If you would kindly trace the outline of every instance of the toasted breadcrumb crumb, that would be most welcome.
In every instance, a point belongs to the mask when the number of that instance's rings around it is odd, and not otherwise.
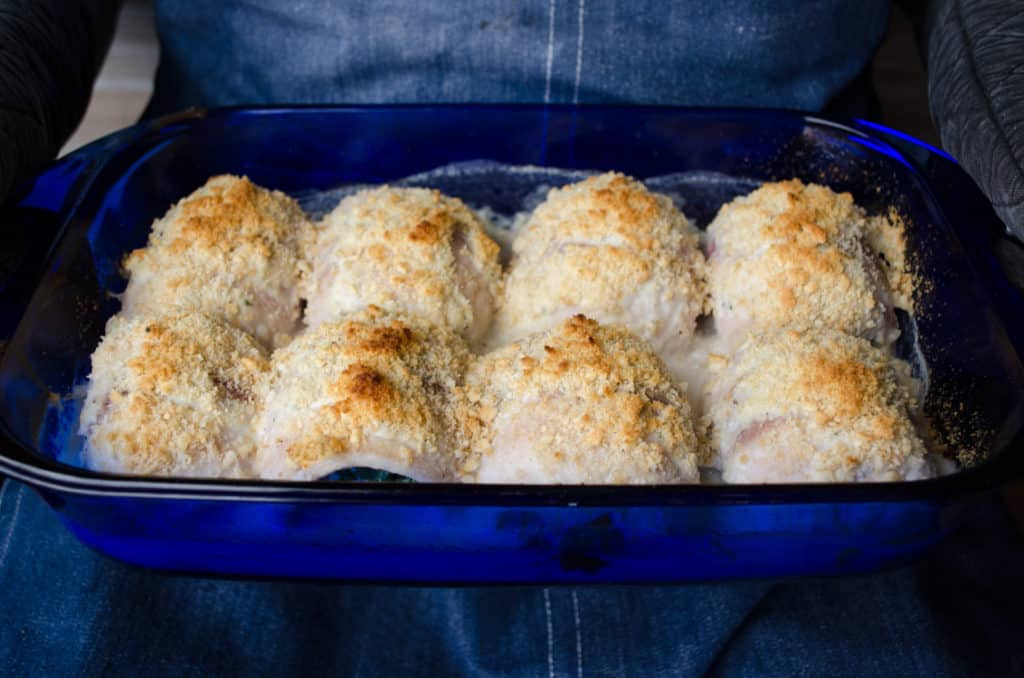
[[[111,472],[162,476],[253,477],[252,461],[256,446],[251,429],[261,382],[270,368],[266,350],[251,336],[221,320],[198,313],[187,312],[154,317],[116,315],[108,322],[106,334],[93,355],[89,387],[81,417],[81,432],[87,439],[86,460],[92,469]]]
[[[165,216],[154,223],[147,247],[130,252],[123,264],[130,278],[122,303],[125,315],[155,315],[176,308],[196,310],[220,317],[253,334],[268,346],[284,344],[296,330],[300,317],[300,286],[308,271],[305,254],[313,228],[296,202],[281,192],[271,192],[254,184],[246,178],[226,175],[212,177],[205,185],[173,206]]]
[[[451,480],[454,476],[451,397],[465,369],[470,354],[463,341],[451,331],[429,326],[371,307],[340,320],[319,325],[274,354],[272,375],[264,395],[264,406],[258,426],[260,471],[264,478],[315,479],[345,468],[367,466],[424,481]]]
[[[833,193],[829,188],[793,180],[768,184],[723,206],[709,227],[709,277],[713,316],[720,332],[738,344],[749,331],[788,327],[801,329],[832,328],[867,338],[881,344],[893,341],[899,334],[893,309],[894,301],[907,308],[909,301],[901,227],[882,217],[869,219],[848,193]]]
[[[919,279],[913,272],[907,256],[906,227],[903,217],[894,209],[890,209],[886,214],[868,218],[866,225],[867,241],[873,251],[880,255],[882,267],[887,279],[889,289],[892,293],[893,306],[912,314],[915,310],[914,298]]]
[[[698,316],[707,310],[706,269],[697,231],[667,197],[649,192],[639,181],[612,171],[549,192],[547,199],[539,205],[513,241],[514,256],[506,282],[505,299],[496,319],[491,344],[499,347],[527,335],[549,328],[574,315],[583,314],[605,323],[623,324],[654,347],[655,351],[670,363],[680,359],[688,349]]]
[[[478,359],[469,369],[464,387],[459,390],[457,421],[463,447],[462,472],[465,479],[483,482],[536,483],[673,483],[698,482],[695,451],[698,443],[687,402],[649,346],[623,328],[604,326],[578,315],[541,334],[537,334]]]
[[[449,328],[475,344],[488,330],[500,292],[502,278],[498,245],[487,236],[481,219],[460,201],[430,189],[383,187],[348,196],[327,216],[317,234],[312,274],[307,289],[306,321],[312,328],[371,305],[416,317],[437,326]]]
[[[708,387],[710,436],[712,448],[720,455],[718,462],[726,482],[892,481],[926,478],[934,474],[933,464],[913,425],[912,416],[918,407],[911,395],[909,366],[863,339],[831,330],[773,331],[751,335],[731,358],[721,358]]]

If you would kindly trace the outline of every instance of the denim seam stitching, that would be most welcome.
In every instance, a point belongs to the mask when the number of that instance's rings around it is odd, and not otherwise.
[[[20,511],[20,507],[24,491],[24,485],[19,485],[15,502],[6,536],[0,550],[0,570],[2,570],[6,560],[18,516]]]
[[[549,0],[549,21],[548,42],[546,56],[546,79],[544,97],[544,104],[550,103],[552,73],[554,53],[555,21],[556,0]]]
[[[578,104],[583,60],[584,30],[585,8],[585,0],[579,0],[578,19],[578,36],[576,54],[576,60],[575,79],[573,95],[573,104]]]
[[[549,588],[543,588],[544,605],[546,620],[547,648],[547,654],[548,674],[549,678],[554,678],[553,645],[553,627]]]
[[[577,665],[577,678],[583,678],[582,644],[581,629],[581,617],[577,592],[575,588],[571,590],[575,630],[576,653]]]

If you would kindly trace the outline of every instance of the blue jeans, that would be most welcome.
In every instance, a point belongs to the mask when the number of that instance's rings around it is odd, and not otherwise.
[[[743,676],[1024,675],[1024,544],[1005,512],[994,504],[918,565],[886,573],[854,578],[663,587],[552,588],[414,588],[192,579],[154,574],[107,560],[79,544],[30,488],[7,481],[0,502],[0,675],[249,675],[326,674],[350,676],[670,676],[703,674]]]

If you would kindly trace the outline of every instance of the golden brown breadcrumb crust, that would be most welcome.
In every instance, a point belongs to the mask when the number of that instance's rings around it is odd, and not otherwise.
[[[371,306],[342,320],[313,328],[273,355],[273,373],[268,385],[259,429],[263,477],[306,478],[311,469],[322,475],[350,466],[347,458],[372,452],[392,461],[390,470],[422,480],[444,480],[453,477],[451,396],[463,373],[470,354],[463,341],[450,331],[425,325]]]
[[[640,182],[613,171],[550,191],[546,200],[534,212],[513,241],[514,258],[507,277],[504,302],[497,315],[491,343],[496,347],[550,327],[577,312],[607,323],[621,323],[651,343],[659,354],[683,351],[693,333],[696,320],[707,308],[706,269],[696,230],[666,196],[651,193]]]
[[[903,306],[909,305],[901,229],[884,217],[868,218],[849,193],[835,193],[823,186],[803,183],[796,179],[768,184],[723,206],[707,230],[710,241],[709,276],[713,313],[718,324],[730,332],[735,325],[747,330],[789,327],[798,328],[834,328],[883,343],[894,339],[898,332],[891,309],[894,298]],[[880,257],[874,247],[884,248],[885,257]]]
[[[347,196],[323,221],[322,228],[318,229],[314,269],[308,288],[307,323],[312,327],[371,305],[423,319],[427,323],[450,328],[472,342],[479,340],[489,325],[500,290],[502,276],[499,260],[499,246],[487,236],[480,218],[459,200],[430,189],[382,187]],[[479,304],[473,300],[480,294]]]
[[[866,224],[866,238],[871,250],[881,256],[882,268],[887,278],[888,289],[892,292],[893,305],[910,313],[915,311],[914,298],[918,281],[911,269],[910,261],[907,256],[907,232],[903,217],[891,207],[886,214],[869,217]]]
[[[866,341],[834,330],[784,330],[753,334],[731,358],[717,357],[714,375],[708,385],[712,449],[719,453],[725,480],[732,481],[745,476],[751,442],[779,457],[761,482],[806,481],[896,480],[930,476],[925,447],[915,431],[911,414],[917,407],[911,394],[909,366]]]
[[[300,317],[299,287],[308,270],[304,252],[312,235],[312,227],[296,202],[281,192],[271,192],[254,184],[246,178],[224,175],[211,178],[205,185],[173,206],[168,213],[154,224],[147,246],[129,253],[123,265],[131,278],[123,300],[125,314],[158,314],[173,308],[192,309],[219,316],[250,332],[269,345],[283,343],[295,329]]]
[[[100,470],[146,475],[251,477],[255,445],[250,428],[256,411],[259,382],[270,368],[265,349],[248,334],[222,321],[202,314],[187,313],[154,317],[112,317],[104,337],[93,355],[89,389],[81,417],[81,431],[87,438],[89,464]]]
[[[576,478],[576,482],[617,483],[660,482],[696,482],[696,437],[693,430],[689,407],[658,359],[646,345],[623,328],[603,326],[582,316],[573,317],[547,332],[530,337],[478,359],[470,367],[464,387],[460,391],[458,423],[464,451],[461,473],[471,480],[495,452],[496,422],[507,419],[530,429],[529,453],[553,480],[560,476]],[[562,415],[557,426],[531,427],[532,418],[550,407]]]

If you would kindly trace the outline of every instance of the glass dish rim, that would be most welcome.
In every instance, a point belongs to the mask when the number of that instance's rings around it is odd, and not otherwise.
[[[327,481],[289,481],[254,479],[174,478],[119,475],[102,473],[57,462],[20,443],[0,425],[0,472],[44,489],[84,495],[225,501],[280,501],[388,504],[512,505],[527,506],[644,506],[737,504],[741,505],[917,501],[941,496],[950,498],[989,490],[1024,474],[1024,455],[1013,455],[1009,451],[1024,444],[1024,429],[1017,431],[998,456],[952,474],[926,480],[867,483],[796,483],[753,485],[525,485],[441,483],[342,483]],[[65,225],[92,187],[92,181],[111,159],[175,125],[240,115],[322,114],[337,115],[396,111],[481,110],[533,113],[555,112],[585,115],[589,112],[646,111],[709,118],[782,116],[880,143],[920,178],[918,166],[894,145],[909,144],[962,170],[949,154],[909,135],[870,121],[829,119],[813,113],[784,109],[715,108],[617,104],[597,105],[495,103],[478,104],[436,103],[428,104],[302,104],[192,108],[132,126],[103,137],[56,161],[36,176],[41,176],[65,164],[88,161],[70,194],[78,193],[72,205],[60,214]],[[1019,356],[1022,345],[1003,312],[998,317]],[[49,261],[53,247],[63,239],[63,225],[57,232],[43,261]],[[1013,296],[1017,308],[1024,307],[1004,277],[1001,281]],[[994,291],[985,285],[993,300],[1006,289]],[[16,203],[21,194],[13,192],[11,202]],[[10,456],[11,447],[21,459]]]

